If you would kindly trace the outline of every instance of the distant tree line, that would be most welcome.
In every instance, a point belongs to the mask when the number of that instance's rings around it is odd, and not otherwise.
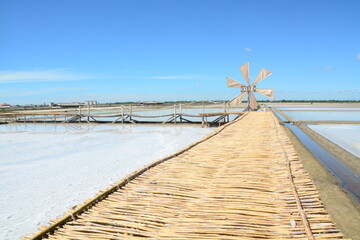
[[[281,100],[272,100],[274,101],[268,100],[258,100],[258,102],[264,102],[289,103],[297,102],[304,103],[360,103],[360,100],[287,100],[283,99]],[[212,103],[224,103],[229,101],[227,100],[206,100],[202,101],[196,100],[184,100],[180,101],[165,101],[162,103],[167,104],[173,104],[200,103],[209,104]],[[128,104],[126,105],[135,104],[139,104],[139,102],[135,102],[130,101],[126,102],[122,102],[106,103],[107,104],[118,105],[123,105]],[[246,100],[243,102],[247,102]]]
[[[272,100],[274,101],[266,100],[260,100],[257,102],[264,103],[271,103],[269,102],[276,103],[360,103],[360,100],[288,100],[282,99],[284,100]],[[178,104],[185,104],[189,103],[198,104],[211,104],[226,103],[229,101],[227,100],[206,100],[202,101],[196,100],[184,100],[180,101],[168,101],[160,102],[165,105]],[[48,108],[48,106],[42,105],[37,105],[25,106],[15,105],[13,108],[9,109],[1,108],[0,106],[0,113],[9,112],[13,111],[14,110],[24,109],[29,110],[42,108],[44,109]],[[124,105],[138,105],[142,103],[140,102],[128,101],[127,102],[123,102],[103,103],[98,105],[99,107],[103,106]],[[247,102],[246,100],[243,102]]]
[[[360,100],[278,100],[274,101],[271,102],[297,102],[314,103],[312,102],[317,103],[342,103],[342,102],[346,103],[350,102],[353,103],[360,102]],[[267,101],[262,101],[265,102]]]

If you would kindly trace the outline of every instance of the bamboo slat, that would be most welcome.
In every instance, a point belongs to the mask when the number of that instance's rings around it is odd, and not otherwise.
[[[104,195],[94,204],[84,207],[74,215],[75,220],[68,219],[32,239],[47,237],[51,239],[258,239],[340,239],[344,237],[336,227],[324,208],[315,186],[303,167],[287,135],[271,112],[251,112],[239,120],[219,128],[212,136],[208,137],[175,155],[149,167],[125,181],[126,183]]]

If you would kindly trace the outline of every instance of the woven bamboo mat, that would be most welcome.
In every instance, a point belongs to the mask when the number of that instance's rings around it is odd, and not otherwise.
[[[340,239],[344,236],[335,226],[322,204],[315,186],[303,167],[288,137],[271,112],[251,112],[238,121],[229,125],[212,137],[179,155],[168,160],[146,171],[81,214],[74,220],[67,222],[48,237],[52,239],[260,239]]]

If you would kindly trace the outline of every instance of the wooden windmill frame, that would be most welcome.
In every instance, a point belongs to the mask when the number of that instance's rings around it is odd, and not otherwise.
[[[247,109],[246,107],[245,111],[257,111],[260,107],[254,95],[254,92],[257,92],[269,98],[274,99],[274,89],[266,89],[256,88],[256,84],[263,80],[267,77],[273,73],[263,68],[258,75],[253,83],[250,84],[249,61],[239,68],[244,78],[248,85],[245,85],[232,79],[227,76],[227,87],[232,88],[240,88],[242,93],[227,103],[231,106],[239,106],[243,100],[246,94],[248,94]]]

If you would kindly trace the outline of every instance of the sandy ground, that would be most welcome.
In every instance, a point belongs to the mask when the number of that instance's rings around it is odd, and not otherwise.
[[[354,199],[341,189],[338,185],[337,179],[329,171],[325,166],[321,164],[313,154],[307,150],[307,149],[288,128],[284,127],[288,135],[293,143],[298,154],[303,163],[305,168],[309,173],[320,193],[321,200],[323,201],[325,207],[337,225],[346,236],[356,240],[360,240],[360,209]],[[341,156],[341,159],[347,159],[348,163],[347,166],[353,165],[349,168],[359,173],[360,167],[360,161],[355,161],[354,157],[356,157],[339,147],[334,147],[334,144],[312,130],[313,134],[308,134],[312,137],[323,147],[327,150],[333,149],[330,153],[336,152],[335,157]],[[318,135],[317,138],[313,136]]]

